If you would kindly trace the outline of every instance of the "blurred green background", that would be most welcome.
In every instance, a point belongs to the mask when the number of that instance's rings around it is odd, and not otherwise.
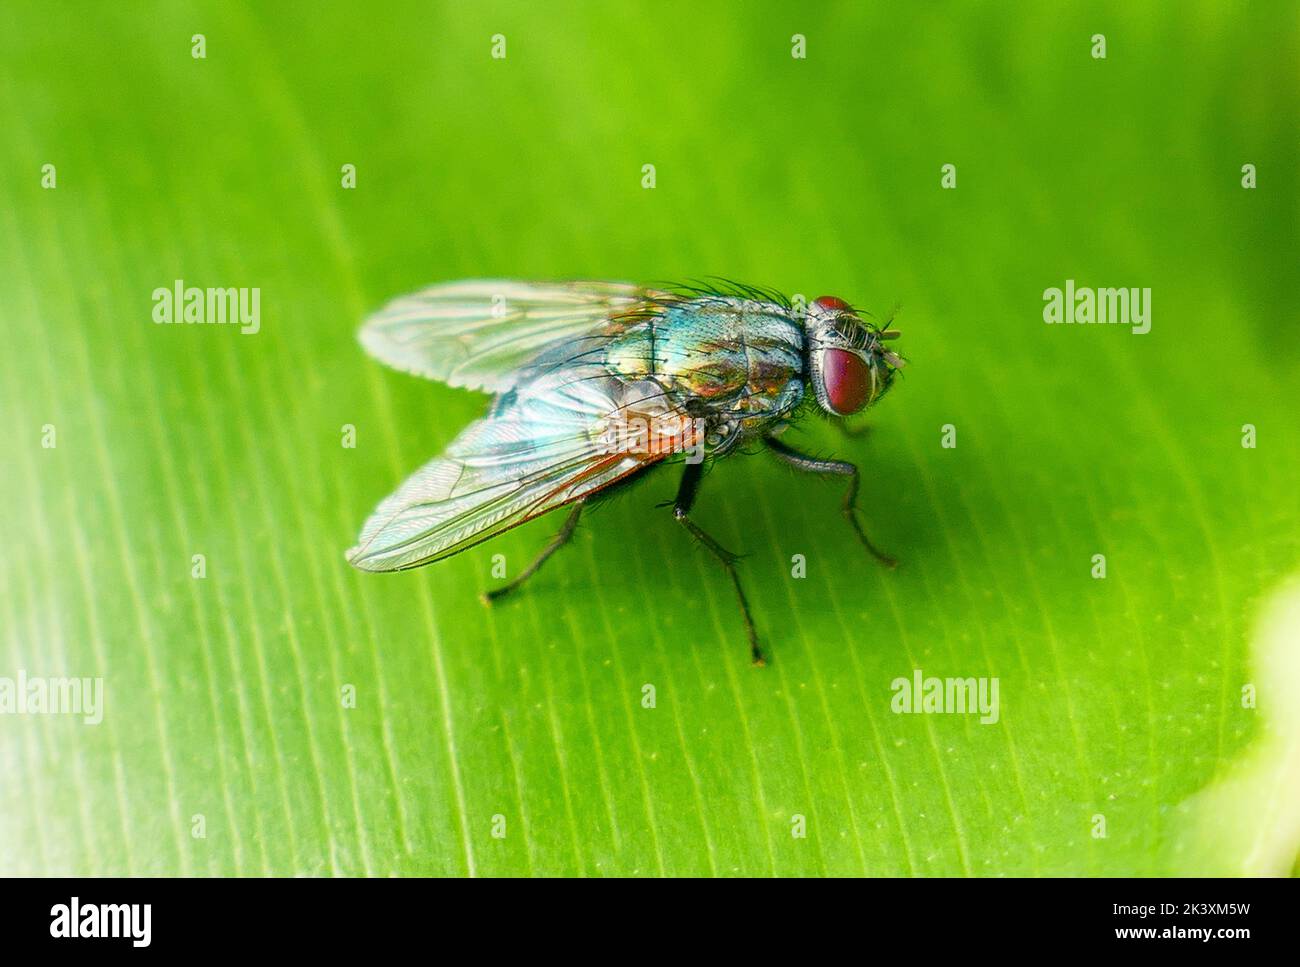
[[[1269,719],[1297,683],[1257,674],[1252,629],[1265,599],[1300,565],[1299,17],[1295,3],[864,4],[747,2],[306,4],[16,2],[0,8],[0,444],[0,674],[103,676],[107,714],[98,727],[67,716],[0,716],[0,872],[130,874],[1121,874],[1289,872],[1295,859],[1300,738]],[[855,439],[813,419],[790,438],[866,467],[862,503],[875,538],[904,562],[890,574],[866,558],[838,517],[839,488],[796,476],[762,455],[724,460],[705,483],[696,518],[738,552],[772,664],[751,669],[727,582],[656,504],[673,495],[673,476],[656,477],[595,513],[526,593],[489,613],[477,601],[499,552],[515,573],[560,523],[552,516],[432,568],[390,576],[353,573],[341,556],[372,506],[484,409],[484,397],[384,370],[355,344],[358,321],[389,296],[461,277],[673,279],[715,274],[899,312],[908,373]],[[1065,282],[1152,288],[1153,330],[1043,325],[1042,292]],[[260,287],[262,329],[153,325],[151,291],[181,278],[189,285]],[[890,713],[890,681],[920,667],[926,675],[999,677],[1001,719]],[[1191,798],[1265,746],[1258,796],[1216,798],[1207,817]],[[1263,828],[1269,848],[1226,848],[1214,830]],[[940,189],[941,165],[956,165],[957,189]],[[1258,708],[1241,707],[1244,683],[1258,685]],[[41,188],[43,164],[57,166],[57,189]],[[957,448],[940,448],[942,425],[956,426]],[[807,578],[791,578],[792,555],[806,555]]]

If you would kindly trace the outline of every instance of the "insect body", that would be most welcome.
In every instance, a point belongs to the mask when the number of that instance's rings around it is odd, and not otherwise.
[[[520,586],[573,532],[585,502],[613,484],[662,463],[685,464],[673,515],[724,565],[738,595],[755,663],[763,660],[733,557],[689,517],[706,462],[756,440],[799,470],[850,477],[843,511],[864,546],[891,565],[869,542],[855,513],[858,472],[852,464],[811,458],[775,438],[802,410],[816,406],[835,417],[856,413],[882,397],[903,362],[882,343],[898,334],[875,327],[842,300],[823,296],[801,312],[776,293],[740,286],[662,290],[608,282],[538,284],[501,281],[470,281],[438,285],[392,302],[365,323],[360,338],[368,352],[396,369],[495,395],[488,414],[465,429],[442,454],[411,475],[368,519],[347,559],[363,571],[402,570],[444,559],[558,507],[573,505],[564,526],[539,557],[511,583],[486,595],[491,601]]]

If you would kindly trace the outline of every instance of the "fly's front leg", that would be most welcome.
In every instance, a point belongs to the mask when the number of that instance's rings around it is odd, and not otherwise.
[[[733,584],[740,606],[750,645],[753,664],[760,666],[765,664],[748,604],[735,567],[736,556],[725,549],[690,519],[689,512],[696,496],[703,471],[703,463],[694,463],[686,466],[673,507],[674,516],[692,535],[701,544],[715,556],[727,572]]]
[[[856,504],[860,477],[858,468],[850,462],[815,458],[796,451],[773,437],[765,437],[765,443],[777,457],[799,470],[815,474],[847,476],[851,479],[842,504],[842,512],[865,548],[884,565],[890,568],[896,567],[898,562],[892,557],[877,549],[867,536],[858,518]]]
[[[513,580],[500,588],[483,593],[480,598],[486,606],[519,587],[541,567],[543,563],[572,537],[578,523],[584,503],[580,500],[575,503],[571,512],[560,530],[529,565]]]

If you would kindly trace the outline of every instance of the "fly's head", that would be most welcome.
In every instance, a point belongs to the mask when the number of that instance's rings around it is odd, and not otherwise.
[[[821,296],[808,306],[805,324],[808,340],[808,360],[811,383],[819,405],[829,414],[843,417],[859,412],[878,400],[890,387],[896,371],[904,365],[902,358],[884,347],[883,342],[899,337],[897,331],[877,328],[865,320],[843,300],[832,296]]]

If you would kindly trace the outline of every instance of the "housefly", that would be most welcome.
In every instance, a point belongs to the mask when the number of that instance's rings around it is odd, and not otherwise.
[[[572,535],[586,502],[615,484],[663,463],[683,466],[673,516],[720,564],[734,585],[755,664],[764,661],[734,557],[696,523],[691,513],[707,463],[755,442],[798,470],[848,478],[842,510],[859,542],[886,565],[894,562],[872,546],[856,513],[859,469],[851,463],[806,456],[777,438],[784,428],[810,409],[845,418],[877,402],[888,390],[903,360],[884,345],[899,333],[876,325],[842,299],[826,296],[800,307],[773,291],[730,283],[660,288],[610,282],[531,283],[512,281],[464,281],[441,284],[395,300],[364,322],[360,342],[376,359],[405,372],[494,395],[489,410],[377,506],[347,557],[366,572],[408,569],[444,559],[557,508],[572,507],[559,533],[513,581],[484,595],[489,603],[520,587]]]

